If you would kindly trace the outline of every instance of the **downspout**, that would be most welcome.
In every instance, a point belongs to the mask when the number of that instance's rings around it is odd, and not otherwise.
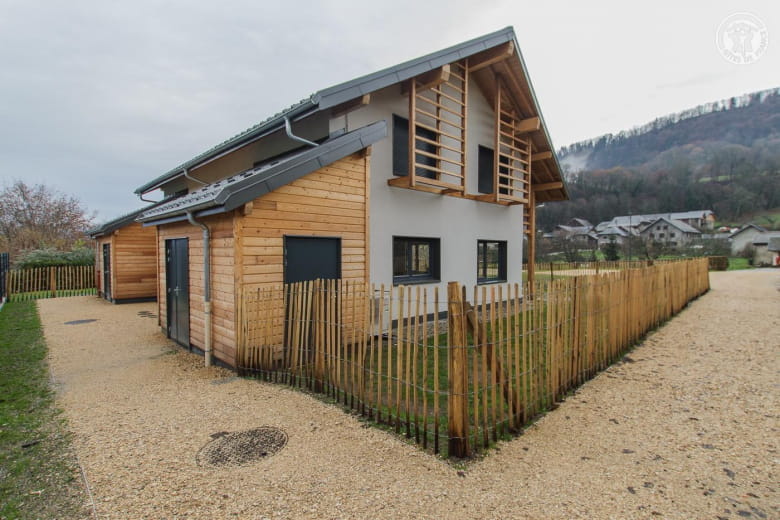
[[[200,180],[191,176],[189,173],[189,169],[188,168],[184,168],[183,170],[183,174],[185,178],[189,179],[202,185],[206,185],[209,183]]]
[[[301,137],[297,136],[292,133],[291,123],[290,122],[289,117],[285,116],[284,118],[286,135],[291,139],[313,147],[318,147],[319,144]]]
[[[210,229],[203,223],[195,220],[192,212],[188,211],[186,214],[189,222],[193,225],[199,227],[203,230],[203,254],[204,276],[204,346],[205,366],[209,368],[212,364],[212,328],[211,309],[210,286]]]
[[[143,193],[138,194],[138,195],[141,201],[152,203],[157,203],[161,201],[155,201],[147,199],[146,199],[143,197],[144,193]]]

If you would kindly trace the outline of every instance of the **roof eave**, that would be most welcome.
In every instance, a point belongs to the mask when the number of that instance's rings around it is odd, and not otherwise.
[[[284,122],[285,118],[297,119],[308,116],[321,110],[318,105],[319,97],[315,95],[293,109],[276,115],[249,132],[238,135],[196,156],[164,174],[141,186],[134,191],[137,196],[156,189],[178,177],[183,176],[183,170],[196,167],[201,163],[209,160],[233,148],[244,146],[247,142],[260,138],[284,128]]]

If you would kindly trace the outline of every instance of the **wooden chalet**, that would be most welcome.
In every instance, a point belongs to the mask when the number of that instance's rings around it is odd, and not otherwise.
[[[165,196],[184,191],[188,194],[142,213],[137,220],[156,229],[157,245],[160,324],[168,336],[186,347],[205,352],[207,364],[213,359],[235,367],[238,298],[242,292],[271,285],[321,278],[383,283],[444,285],[451,279],[470,285],[522,281],[523,236],[528,237],[529,259],[534,257],[535,204],[568,199],[563,178],[512,29],[508,28],[323,90],[138,188],[139,195],[160,189]],[[533,262],[527,268],[533,277]]]
[[[102,224],[86,233],[95,241],[95,279],[99,296],[113,303],[125,303],[157,300],[157,281],[156,232],[154,228],[145,227],[135,220],[147,207]]]

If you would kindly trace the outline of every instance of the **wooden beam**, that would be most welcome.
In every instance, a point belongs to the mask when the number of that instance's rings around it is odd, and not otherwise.
[[[417,88],[420,90],[424,90],[436,87],[449,80],[451,72],[450,64],[446,64],[440,68],[417,77],[421,84]]]
[[[553,154],[552,151],[546,151],[542,152],[534,153],[531,158],[532,162],[536,161],[540,161],[553,158]]]
[[[388,180],[387,183],[389,186],[400,187],[410,187],[410,181],[408,176],[402,176],[400,177],[395,177]]]
[[[365,94],[359,97],[348,101],[334,107],[332,111],[332,117],[336,117],[340,116],[369,104],[371,96],[370,94]]]
[[[410,92],[411,88],[411,81],[417,82],[416,89],[418,92],[439,86],[441,84],[449,80],[451,73],[451,68],[449,63],[438,68],[420,75],[407,82],[402,83],[402,94],[406,94]]]
[[[541,129],[541,122],[539,117],[533,117],[521,120],[516,122],[514,128],[515,132],[522,133],[537,131]]]
[[[469,68],[469,72],[474,72],[509,58],[514,54],[514,44],[510,41],[498,46],[470,59]]]
[[[549,191],[563,188],[563,182],[548,182],[550,183],[534,184],[532,188],[534,192],[543,191]]]
[[[529,194],[529,203],[528,207],[529,215],[528,251],[527,280],[531,293],[529,296],[533,299],[533,294],[535,278],[536,235],[536,199],[535,194],[532,190]]]

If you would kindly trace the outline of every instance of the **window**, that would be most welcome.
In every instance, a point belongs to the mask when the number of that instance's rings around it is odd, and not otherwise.
[[[478,147],[478,192],[485,194],[494,193],[494,149],[480,145]],[[502,155],[500,159],[501,164],[508,164],[508,158]],[[501,187],[500,194],[509,194],[509,188]],[[508,174],[508,168],[502,166],[499,173]]]
[[[402,237],[393,237],[393,284],[421,283],[439,281],[440,275],[440,240],[436,238]]]
[[[505,241],[496,241],[478,240],[477,263],[477,283],[490,283],[506,281],[507,275],[507,249]]]
[[[393,154],[392,159],[393,175],[404,176],[408,175],[409,147],[409,123],[408,119],[393,114]],[[438,154],[437,145],[424,141],[418,139],[417,144],[417,149],[434,154]],[[436,134],[429,130],[417,126],[416,132],[417,136],[433,141],[436,141]],[[415,157],[417,163],[433,167],[436,167],[437,162],[434,158],[420,154]],[[428,178],[436,178],[436,172],[421,167],[416,167],[415,175]]]
[[[670,232],[669,235],[670,238],[674,238],[676,236],[675,232]]]

